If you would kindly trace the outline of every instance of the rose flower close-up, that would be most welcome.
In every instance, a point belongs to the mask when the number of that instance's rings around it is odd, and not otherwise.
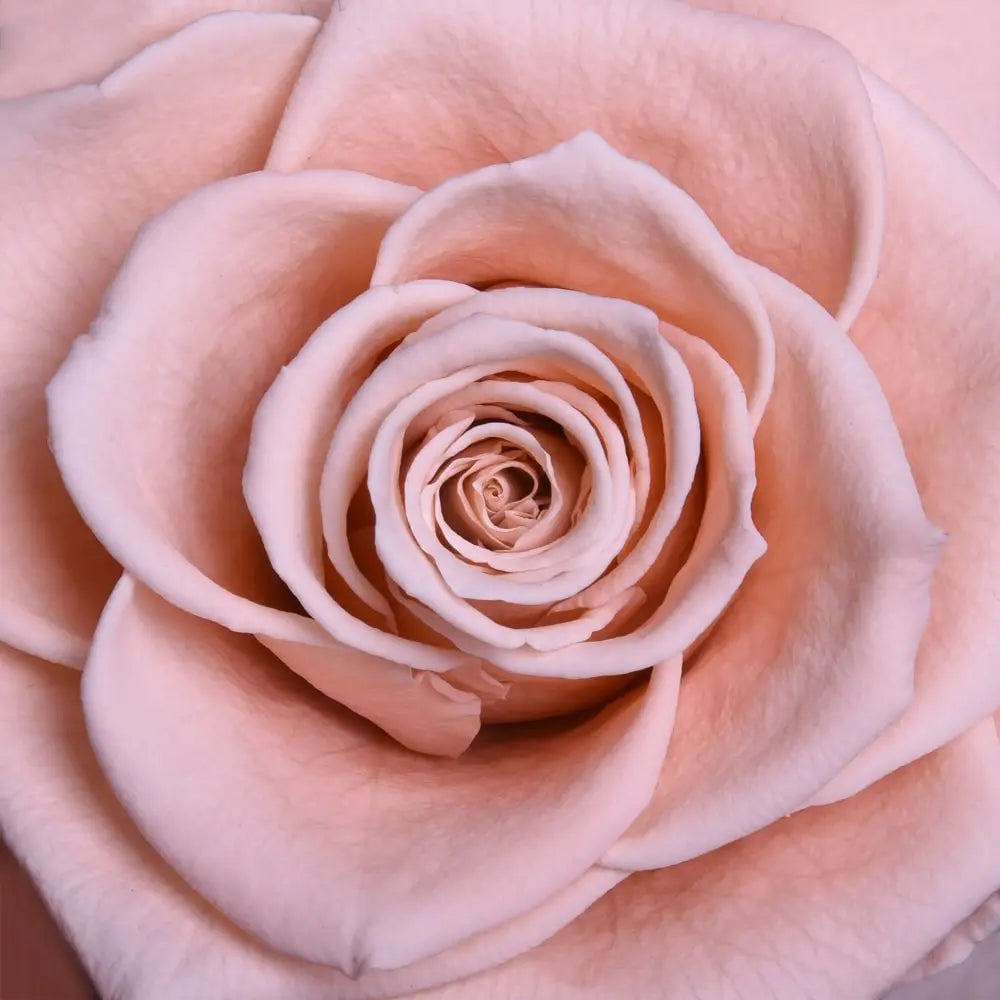
[[[0,996],[20,1000],[997,1000],[1000,980],[1000,870],[1000,4],[922,0],[703,0],[3,0],[0,16],[0,808],[5,851]]]

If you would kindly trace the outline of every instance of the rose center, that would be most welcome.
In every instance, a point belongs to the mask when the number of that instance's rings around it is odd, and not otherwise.
[[[450,528],[472,543],[494,549],[512,548],[526,531],[544,518],[551,506],[552,486],[546,471],[533,456],[517,446],[493,437],[481,442],[451,459],[440,471],[442,512]]]

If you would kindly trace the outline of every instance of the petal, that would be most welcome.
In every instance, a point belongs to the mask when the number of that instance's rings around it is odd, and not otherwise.
[[[609,997],[697,997],[701,1000],[802,1000],[874,1000],[1000,880],[1000,759],[993,722],[890,777],[860,795],[830,807],[808,810],[728,847],[688,863],[631,877],[551,940],[501,968],[426,995],[427,1000],[506,1000],[511,997],[543,997],[547,1000],[604,1000]]]
[[[773,344],[765,312],[738,259],[694,200],[651,168],[623,156],[595,134],[587,132],[539,156],[478,170],[443,184],[419,199],[391,228],[380,251],[372,283],[385,284],[435,276],[482,286],[512,280],[582,291],[646,305],[663,318],[709,340],[739,374],[756,424],[765,406],[773,377]]]
[[[1000,183],[1000,64],[995,56],[1000,32],[1000,8],[990,0],[954,0],[944,5],[935,0],[908,0],[877,4],[866,0],[742,0],[693,0],[694,5],[784,20],[821,30],[844,44],[856,58],[877,73],[930,116],[995,183]]]
[[[365,287],[382,232],[413,196],[412,190],[370,176],[320,170],[288,177],[263,173],[233,179],[199,190],[146,227],[114,284],[92,333],[79,339],[49,390],[53,446],[64,480],[87,521],[109,550],[135,575],[177,605],[233,628],[291,641],[307,640],[319,630],[293,612],[286,592],[272,570],[242,495],[242,476],[254,410],[269,385],[319,323]]]
[[[440,955],[397,972],[370,971],[354,981],[338,971],[275,953],[238,929],[191,890],[140,835],[108,788],[87,738],[80,702],[79,676],[0,645],[0,815],[5,837],[32,875],[103,996],[131,1000],[175,1000],[179,997],[237,996],[244,1000],[268,1000],[292,996],[299,1000],[385,1000],[465,976],[510,958],[551,935],[624,877],[621,873],[595,868],[531,912]],[[229,840],[234,829],[223,821],[211,839]]]
[[[454,283],[431,281],[369,291],[335,313],[313,333],[303,348],[272,384],[256,411],[244,477],[245,496],[272,566],[309,614],[339,642],[406,665],[441,671],[468,664],[468,656],[397,636],[357,618],[333,599],[324,584],[323,533],[319,503],[321,476],[330,438],[341,414],[380,353],[441,310],[476,293],[470,287]]]
[[[114,789],[151,841],[191,884],[245,928],[273,947],[348,970],[393,969],[424,958],[526,912],[574,883],[647,801],[667,746],[680,663],[665,664],[655,670],[648,686],[625,695],[596,716],[563,730],[481,740],[455,762],[413,754],[329,703],[280,668],[255,641],[179,611],[126,577],[107,605],[84,677],[84,702],[91,738]]]
[[[0,639],[57,662],[81,665],[99,611],[119,572],[81,521],[63,487],[49,448],[43,391],[71,342],[92,320],[102,295],[141,223],[195,187],[222,176],[259,167],[286,96],[317,28],[313,19],[283,15],[230,14],[205,19],[143,52],[101,83],[5,103],[0,109],[0,196],[4,221],[0,241],[0,353],[0,526]]]
[[[700,11],[670,0],[556,0],[540,5],[530,0],[443,0],[432,5],[386,0],[375,9],[363,0],[343,0],[328,21],[294,95],[268,163],[284,171],[308,165],[356,168],[427,188],[473,168],[532,155],[591,128],[624,153],[650,164],[693,197],[737,251],[780,272],[846,320],[855,314],[875,276],[881,232],[882,174],[880,153],[868,103],[853,59],[830,39],[797,28]]]
[[[258,636],[263,645],[319,691],[377,725],[404,746],[418,752],[456,757],[466,751],[480,729],[481,700],[474,694],[454,686],[441,676],[430,671],[413,671],[398,663],[385,660],[335,642],[306,644]]]
[[[853,336],[881,382],[896,418],[928,516],[948,534],[948,544],[935,577],[931,619],[918,661],[914,702],[901,720],[864,752],[817,800],[829,801],[848,794],[951,739],[1000,706],[1000,623],[996,583],[1000,568],[1000,465],[996,434],[1000,407],[1000,194],[931,124],[886,85],[868,77],[885,148],[890,180],[886,252],[871,302]]]
[[[154,0],[89,0],[83,5],[74,0],[16,0],[5,5],[0,29],[3,33],[4,59],[0,66],[0,98],[18,97],[46,89],[97,81],[129,57],[200,18],[217,12],[242,10],[327,16],[331,0],[184,0],[167,4]]]
[[[926,521],[889,408],[871,371],[837,324],[808,297],[771,272],[748,264],[771,315],[777,348],[775,389],[756,438],[758,483],[753,518],[769,544],[715,628],[687,662],[672,749],[650,808],[603,860],[632,869],[661,867],[696,856],[758,829],[798,806],[905,709],[912,692],[914,657],[929,614],[931,578],[943,539]]]

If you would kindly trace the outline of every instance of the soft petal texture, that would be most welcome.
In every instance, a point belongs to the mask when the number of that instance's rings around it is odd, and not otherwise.
[[[320,630],[297,613],[270,565],[242,496],[242,477],[254,411],[267,388],[321,320],[365,288],[381,235],[415,193],[401,185],[349,172],[317,171],[287,177],[263,173],[228,180],[195,193],[146,226],[110,291],[93,331],[79,340],[49,389],[52,444],[65,482],[92,529],[127,569],[175,604],[234,629],[291,641],[308,640]]]
[[[900,430],[927,514],[949,537],[934,583],[932,616],[918,659],[915,699],[905,716],[863,753],[817,801],[827,801],[848,794],[941,744],[1000,707],[1000,618],[996,586],[1000,570],[1000,452],[996,429],[1000,420],[1000,193],[917,111],[881,81],[867,77],[885,149],[890,181],[885,254],[879,279],[865,313],[852,334],[882,384]]]
[[[904,710],[912,694],[914,656],[930,610],[931,577],[941,551],[942,535],[926,522],[896,429],[875,378],[838,325],[806,295],[769,271],[747,264],[771,315],[777,348],[775,388],[756,438],[758,483],[753,506],[755,521],[769,546],[708,638],[688,659],[670,755],[650,809],[606,856],[605,863],[651,869],[689,859],[755,830],[797,807]]]
[[[597,715],[561,730],[498,736],[476,744],[456,762],[415,755],[304,687],[255,641],[179,611],[125,577],[107,605],[84,676],[83,700],[92,742],[116,794],[158,848],[195,888],[268,945],[352,972],[399,967],[423,959],[536,907],[576,882],[648,801],[667,747],[679,676],[679,661],[654,668],[649,684],[622,696]]]
[[[246,11],[306,14],[324,18],[329,11],[331,0],[144,0],[28,0],[6,0],[0,10],[0,31],[3,41],[3,58],[0,62],[0,98],[17,97],[45,89],[97,81],[125,59],[204,16],[226,11]]]
[[[623,878],[622,874],[596,868],[531,912],[443,954],[396,972],[369,972],[354,982],[335,970],[277,954],[239,930],[191,890],[139,834],[108,787],[88,741],[81,710],[79,676],[0,645],[0,807],[4,833],[16,854],[23,860],[87,966],[102,997],[118,1000],[196,1000],[206,996],[261,1000],[292,996],[299,1000],[382,1000],[465,976],[508,959],[551,935]]]
[[[843,43],[859,61],[872,69],[929,115],[995,183],[1000,183],[1000,60],[996,59],[1000,35],[1000,7],[992,0],[888,0],[711,0],[689,0],[697,6],[780,19],[818,29]]]
[[[973,912],[954,928],[923,958],[911,968],[903,981],[916,981],[932,975],[965,961],[973,952],[977,945],[1000,931],[1000,891],[991,893]]]
[[[728,847],[685,864],[631,877],[556,937],[498,970],[421,996],[421,1000],[592,1000],[620,997],[714,1000],[874,1000],[1000,880],[1000,750],[991,720],[957,741],[891,776],[855,798],[827,807],[808,810]]]
[[[415,751],[438,755],[457,756],[465,751],[480,730],[481,700],[475,694],[454,686],[443,677],[430,671],[414,671],[398,663],[381,659],[336,642],[297,643],[258,635],[259,640],[286,664],[318,690],[377,725],[400,743]]]
[[[83,86],[0,105],[0,197],[3,225],[0,240],[0,478],[0,639],[60,663],[81,665],[99,610],[117,574],[114,564],[85,527],[62,486],[49,447],[43,390],[73,339],[89,325],[102,295],[141,223],[200,184],[261,165],[280,112],[317,28],[314,19],[285,15],[228,14],[207,18],[143,52],[97,86]]]
[[[457,283],[431,281],[369,291],[333,315],[314,332],[300,352],[273,382],[256,410],[244,477],[245,497],[273,567],[309,614],[337,641],[410,666],[444,671],[468,663],[467,656],[403,638],[361,621],[333,599],[325,587],[323,539],[319,500],[322,470],[333,429],[358,386],[382,351],[399,341],[429,317],[475,293],[473,289]]]
[[[883,168],[869,107],[853,59],[834,42],[799,28],[697,10],[671,0],[555,0],[542,6],[530,0],[446,0],[432,5],[386,0],[375,9],[365,0],[343,0],[333,10],[291,101],[268,164],[279,170],[332,166],[354,168],[425,187],[482,165],[520,159],[591,128],[627,155],[649,163],[692,196],[737,251],[779,271],[847,321],[856,314],[875,275],[881,233]]]
[[[668,321],[708,340],[741,377],[755,424],[760,420],[773,380],[773,344],[766,314],[738,259],[694,200],[650,167],[624,157],[594,133],[584,133],[543,154],[512,163],[485,168],[444,183],[418,200],[387,233],[372,280],[373,285],[436,277],[482,286],[512,280],[619,298],[647,306]]]

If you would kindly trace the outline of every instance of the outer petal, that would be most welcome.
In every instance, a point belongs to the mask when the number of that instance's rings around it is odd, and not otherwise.
[[[649,685],[621,697],[596,716],[567,728],[481,740],[456,762],[416,756],[298,683],[255,642],[173,608],[126,577],[108,603],[85,674],[84,702],[91,738],[114,789],[152,841],[191,883],[248,930],[273,947],[348,970],[392,969],[423,959],[534,908],[575,883],[648,801],[669,737],[680,663],[655,667]]]
[[[0,646],[0,818],[5,836],[28,868],[86,965],[102,996],[122,1000],[174,1000],[206,996],[261,1000],[292,996],[299,1000],[382,1000],[465,976],[516,955],[554,933],[624,876],[597,867],[539,908],[439,956],[396,972],[370,972],[353,981],[338,971],[277,954],[234,927],[218,911],[197,897],[138,833],[107,786],[87,739],[80,706],[79,676]]]
[[[375,7],[366,0],[345,0],[336,6],[297,88],[268,163],[283,171],[307,165],[349,167],[426,187],[481,165],[521,159],[591,128],[627,155],[651,164],[692,196],[737,250],[785,275],[847,321],[856,313],[874,277],[881,235],[882,173],[878,142],[854,61],[840,47],[818,35],[787,26],[700,11],[670,0],[552,0],[542,5],[529,0],[444,0],[430,5],[388,0]]]
[[[58,662],[79,664],[117,570],[82,522],[64,491],[49,449],[43,390],[73,338],[86,328],[140,223],[198,185],[259,166],[288,92],[317,28],[313,19],[281,15],[228,14],[206,19],[142,53],[97,86],[85,86],[0,105],[0,199],[4,223],[0,235],[0,477],[0,639]]]
[[[855,798],[828,807],[805,811],[731,846],[682,865],[632,877],[550,941],[500,969],[425,995],[427,1000],[601,1000],[611,997],[696,997],[700,1000],[874,1000],[1000,880],[1000,751],[992,720],[949,746],[891,776]]]
[[[846,45],[855,57],[901,91],[935,121],[995,183],[1000,183],[1000,64],[996,57],[1000,36],[1000,6],[990,0],[951,0],[947,4],[932,0],[839,0],[835,4],[824,0],[688,0],[695,5],[783,20],[819,29]]]
[[[382,233],[414,195],[410,189],[363,175],[328,171],[286,177],[259,173],[202,189],[154,221],[143,232],[115,282],[93,331],[79,340],[49,390],[53,446],[62,474],[85,518],[110,551],[136,576],[179,606],[233,628],[297,642],[315,635],[306,620],[288,610],[290,600],[270,566],[242,496],[242,475],[254,412],[268,386],[321,320],[365,288]]]
[[[87,0],[86,4],[71,0],[6,0],[0,13],[0,33],[3,39],[3,58],[0,62],[0,98],[20,97],[40,90],[97,81],[125,59],[204,16],[223,11],[264,11],[327,16],[331,0],[170,0]]]
[[[896,429],[876,380],[842,330],[812,300],[772,273],[749,265],[767,305],[777,342],[776,385],[756,438],[758,485],[753,504],[754,520],[769,544],[714,630],[687,661],[675,736],[657,793],[648,811],[604,859],[611,865],[650,868],[681,862],[758,829],[798,806],[905,709],[911,697],[915,654],[929,614],[931,579],[943,538],[925,519]]]
[[[885,147],[891,184],[886,249],[878,283],[854,337],[885,388],[928,514],[950,537],[934,582],[932,616],[917,665],[916,698],[907,714],[855,762],[818,800],[827,801],[848,794],[954,737],[1000,705],[1000,601],[996,582],[1000,576],[1000,446],[996,432],[1000,416],[1000,193],[921,115],[881,81],[867,77]]]

